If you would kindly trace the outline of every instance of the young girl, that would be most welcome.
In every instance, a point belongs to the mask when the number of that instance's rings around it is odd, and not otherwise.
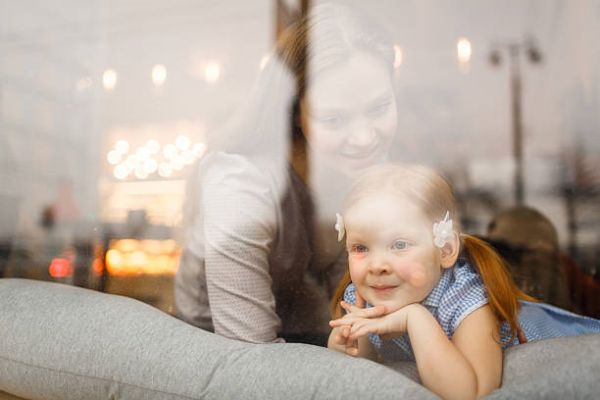
[[[370,168],[356,181],[347,201],[347,208],[336,224],[340,241],[345,235],[349,259],[349,272],[338,288],[337,299],[345,299],[340,304],[347,313],[341,318],[341,310],[330,324],[333,328],[327,346],[351,355],[387,360],[415,360],[423,385],[442,397],[466,399],[480,397],[499,387],[501,383],[503,347],[521,342],[600,331],[600,321],[576,315],[545,304],[538,303],[517,288],[511,279],[500,257],[482,240],[460,233],[459,218],[451,188],[443,178],[427,168],[386,164]]]

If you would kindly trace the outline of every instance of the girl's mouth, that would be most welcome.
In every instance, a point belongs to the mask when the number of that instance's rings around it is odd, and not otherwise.
[[[387,295],[391,293],[397,286],[389,285],[372,285],[374,286],[370,286],[371,290],[377,294],[378,295]]]

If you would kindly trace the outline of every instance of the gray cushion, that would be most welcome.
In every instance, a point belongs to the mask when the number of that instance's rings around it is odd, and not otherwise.
[[[486,399],[600,399],[600,334],[593,334],[584,336],[560,338],[534,342],[510,348],[504,354],[503,378],[501,388],[491,393]],[[418,382],[418,372],[414,363],[406,362],[388,364],[390,368],[400,372]]]
[[[529,343],[508,349],[505,354],[503,381],[502,387],[491,394],[488,399],[600,399],[600,334],[593,334],[584,336],[560,338]]]
[[[486,399],[600,399],[600,334],[593,334],[584,336],[560,338],[534,342],[510,348],[504,353],[503,379],[501,388],[491,393]],[[418,382],[418,372],[414,363],[406,362],[390,363],[388,366]]]
[[[254,345],[226,339],[193,327],[135,300],[59,284],[13,279],[0,279],[0,390],[28,399],[234,399],[373,398],[398,398],[421,399],[435,398],[430,392],[397,372],[369,361],[345,356],[323,348],[299,344],[280,344]]]
[[[199,330],[138,301],[63,285],[15,279],[0,279],[0,390],[28,399],[221,399],[370,398],[421,399],[436,398],[412,380],[418,380],[415,364],[398,363],[385,367],[366,360],[356,359],[313,346],[297,344],[254,345],[230,340]],[[508,349],[505,355],[503,386],[490,395],[489,399],[536,399],[597,398],[600,391],[600,334],[535,342]],[[408,375],[410,379],[395,371]]]

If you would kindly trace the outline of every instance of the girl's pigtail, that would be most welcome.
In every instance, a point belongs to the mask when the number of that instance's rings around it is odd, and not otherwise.
[[[518,320],[518,314],[520,307],[519,300],[534,301],[538,301],[520,290],[514,282],[503,259],[489,244],[482,240],[470,235],[464,235],[464,245],[470,259],[478,271],[485,285],[489,302],[489,306],[500,322],[506,321],[509,324],[512,335],[510,342],[514,340],[515,337],[519,337],[520,330]]]
[[[342,308],[339,303],[343,300],[345,291],[347,287],[351,282],[350,272],[347,268],[337,287],[332,298],[330,305],[330,310],[332,315],[332,319],[337,319],[342,317],[344,313]]]

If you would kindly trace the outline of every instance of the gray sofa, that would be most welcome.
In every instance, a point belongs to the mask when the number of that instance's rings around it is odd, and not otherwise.
[[[386,366],[336,353],[323,348],[299,344],[276,344],[256,345],[230,340],[202,331],[135,300],[59,284],[13,279],[0,279],[0,391],[26,399],[287,399],[370,399],[428,399],[437,397],[417,383],[415,364],[405,363]],[[600,334],[526,344],[507,350],[502,388],[489,395],[490,399],[538,398],[542,399],[598,398],[600,394]]]

